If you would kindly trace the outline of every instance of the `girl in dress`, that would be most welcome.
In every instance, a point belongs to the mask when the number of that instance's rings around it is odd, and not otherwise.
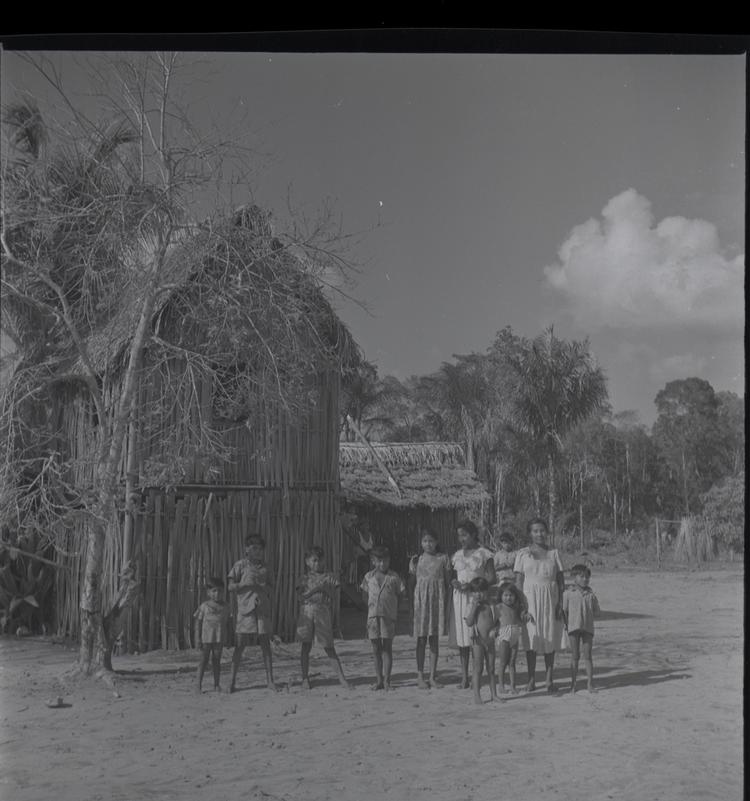
[[[446,601],[448,594],[451,570],[449,556],[438,552],[438,542],[434,533],[426,529],[421,540],[422,554],[410,558],[409,570],[416,580],[414,591],[413,616],[413,635],[416,639],[416,656],[418,676],[417,683],[420,689],[440,686],[436,675],[439,651],[439,636],[445,633],[446,625]],[[430,670],[429,679],[425,681],[424,670],[426,648],[428,641],[430,650]]]
[[[527,691],[534,691],[535,684],[536,654],[543,653],[545,662],[545,685],[548,692],[554,692],[553,675],[555,652],[560,649],[562,636],[562,594],[565,588],[563,567],[558,551],[547,547],[546,541],[548,530],[545,521],[535,517],[526,526],[532,544],[519,550],[515,562],[516,586],[525,594],[531,619],[526,624],[529,641],[527,648],[528,683]]]
[[[495,574],[492,551],[479,545],[477,526],[472,521],[466,520],[458,524],[457,529],[458,538],[461,548],[451,557],[455,576],[451,582],[453,592],[450,619],[449,638],[450,644],[458,648],[461,662],[462,678],[459,686],[465,689],[471,686],[469,675],[469,664],[472,647],[472,632],[465,620],[471,600],[470,583],[474,578],[485,578],[489,584],[495,584]]]

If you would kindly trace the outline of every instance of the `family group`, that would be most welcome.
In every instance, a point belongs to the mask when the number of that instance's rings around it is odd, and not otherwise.
[[[481,704],[480,685],[485,665],[488,674],[491,700],[498,700],[497,677],[503,693],[516,691],[516,659],[519,648],[526,652],[528,680],[525,690],[534,691],[537,653],[544,656],[546,690],[556,692],[553,677],[555,652],[566,646],[571,650],[571,691],[576,692],[578,666],[582,655],[589,691],[593,691],[592,648],[595,616],[599,614],[599,602],[589,585],[590,569],[584,564],[575,565],[570,572],[572,583],[566,586],[560,553],[547,545],[547,525],[542,519],[533,519],[527,526],[529,545],[516,551],[511,534],[501,535],[496,553],[480,545],[477,527],[468,519],[457,526],[459,549],[450,557],[440,551],[436,535],[426,530],[421,539],[422,553],[411,558],[408,569],[413,579],[413,635],[416,639],[417,687],[441,687],[437,672],[440,636],[448,632],[448,643],[459,650],[462,688],[473,687],[474,700]],[[271,643],[271,585],[264,559],[265,543],[258,535],[250,535],[245,542],[245,556],[232,567],[228,577],[228,592],[236,594],[237,606],[230,692],[236,689],[236,679],[244,647],[257,642],[261,648],[268,686],[275,689]],[[300,605],[296,636],[301,645],[302,687],[310,689],[309,666],[313,641],[323,647],[343,686],[350,687],[334,645],[331,603],[340,581],[324,568],[324,552],[318,547],[311,547],[305,555],[306,572],[296,585]],[[399,599],[408,594],[403,578],[390,569],[390,555],[386,547],[374,547],[370,552],[371,568],[359,585],[368,602],[367,635],[371,643],[375,673],[374,691],[390,689]],[[215,688],[219,690],[220,662],[230,609],[220,598],[225,581],[215,578],[208,583],[208,600],[195,612],[197,645],[203,651],[198,673],[198,691],[208,664],[212,660]],[[424,670],[428,646],[430,653],[429,673]],[[510,683],[506,690],[506,669]],[[468,671],[473,658],[471,679]]]

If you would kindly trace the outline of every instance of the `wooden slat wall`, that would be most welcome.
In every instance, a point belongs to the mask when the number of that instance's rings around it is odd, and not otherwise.
[[[233,563],[242,556],[244,536],[254,530],[265,538],[267,563],[274,583],[273,610],[275,632],[287,639],[293,638],[297,612],[294,585],[304,568],[304,552],[312,543],[323,547],[329,567],[337,570],[341,561],[341,534],[338,497],[338,377],[334,372],[319,376],[319,404],[305,419],[294,425],[282,409],[261,401],[261,415],[249,425],[232,427],[225,432],[225,441],[234,448],[233,460],[221,464],[220,475],[211,475],[197,458],[183,480],[187,483],[261,484],[264,490],[182,491],[145,490],[134,528],[133,551],[142,592],[125,621],[125,636],[130,648],[182,648],[191,646],[192,613],[205,597],[204,584],[210,576],[226,577]],[[188,439],[183,404],[176,402],[167,412],[168,425],[161,436],[141,430],[136,458],[141,478],[146,459],[175,460],[175,447],[188,457],[197,446]],[[57,571],[57,631],[77,637],[79,596],[84,559],[71,560],[59,556],[67,570]],[[90,452],[93,438],[89,408],[81,402],[65,406],[64,415],[69,447],[75,453]],[[103,592],[107,602],[116,591],[121,564],[121,517],[107,538]],[[195,392],[190,381],[181,381],[178,389],[200,404],[202,414],[210,413],[210,393],[200,389]],[[142,410],[158,398],[163,375],[153,384],[142,386],[139,401]],[[86,540],[83,526],[71,535],[70,551],[80,550]],[[85,483],[92,465],[80,464],[78,480]],[[128,456],[126,442],[122,458],[123,482]],[[114,388],[107,397],[113,403],[117,394]],[[172,375],[180,365],[171,365]]]

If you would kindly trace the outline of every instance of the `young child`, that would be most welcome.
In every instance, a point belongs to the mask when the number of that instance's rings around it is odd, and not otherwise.
[[[574,584],[568,586],[564,592],[562,605],[571,651],[571,693],[575,693],[579,660],[582,651],[584,666],[587,676],[587,690],[594,693],[593,674],[592,648],[594,633],[594,618],[601,613],[597,597],[589,585],[591,572],[589,567],[583,564],[576,564],[570,569]]]
[[[376,682],[370,689],[377,690],[391,690],[392,652],[392,642],[396,629],[399,596],[404,595],[406,591],[405,585],[398,574],[390,570],[390,555],[387,548],[379,546],[372,549],[370,553],[372,568],[364,577],[361,584],[361,590],[367,595],[368,605],[367,631],[372,647],[376,678]]]
[[[203,677],[210,658],[212,663],[215,691],[220,692],[220,662],[226,635],[226,629],[229,612],[228,606],[220,597],[224,582],[219,578],[211,578],[207,583],[207,590],[208,600],[201,604],[194,614],[196,646],[202,653],[198,671],[198,683],[197,692],[201,694]]]
[[[428,530],[423,533],[421,541],[423,552],[410,560],[409,571],[416,578],[413,599],[413,635],[416,639],[416,656],[418,676],[418,688],[441,687],[436,675],[439,652],[439,636],[445,633],[446,625],[446,608],[451,571],[451,565],[449,555],[438,552],[438,542],[434,533]],[[430,649],[430,672],[428,682],[424,676],[424,668],[426,647],[428,640]]]
[[[478,577],[471,580],[469,584],[469,590],[472,596],[467,613],[464,619],[472,634],[473,672],[472,684],[475,704],[483,704],[480,693],[481,676],[486,662],[490,686],[490,701],[497,701],[495,666],[495,635],[498,624],[495,606],[489,597],[489,584],[486,579]]]
[[[513,569],[516,556],[515,543],[512,535],[508,532],[503,532],[498,539],[498,548],[493,557],[495,567],[497,584],[500,584],[507,580],[514,581],[514,574]]]
[[[235,646],[232,662],[232,673],[229,691],[234,692],[236,688],[236,677],[244,648],[257,640],[262,652],[268,687],[275,690],[270,639],[272,629],[271,610],[271,585],[267,568],[264,562],[265,542],[258,534],[250,534],[245,539],[245,556],[233,566],[228,576],[228,589],[237,595],[237,617],[235,627]]]
[[[301,644],[302,687],[310,690],[309,669],[310,654],[314,638],[323,647],[326,654],[334,665],[341,685],[347,688],[352,687],[346,679],[334,645],[331,603],[334,591],[339,585],[339,580],[331,573],[323,571],[323,549],[314,545],[305,554],[306,573],[296,586],[300,601],[300,609],[297,626],[297,636]]]
[[[507,666],[510,682],[510,693],[516,694],[515,680],[516,676],[515,669],[519,643],[524,651],[528,649],[528,636],[526,628],[523,624],[533,619],[528,613],[525,598],[520,590],[511,581],[504,581],[498,589],[499,603],[495,609],[498,622],[498,627],[496,635],[496,647],[499,651],[499,658],[500,664],[498,672],[500,680],[502,693],[506,693],[505,672]]]

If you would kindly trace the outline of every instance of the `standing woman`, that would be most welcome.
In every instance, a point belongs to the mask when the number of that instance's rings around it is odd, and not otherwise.
[[[458,647],[461,661],[462,678],[460,686],[465,689],[471,686],[469,675],[469,663],[472,646],[472,631],[464,619],[468,612],[471,599],[469,584],[475,578],[485,578],[489,584],[495,584],[495,573],[492,551],[480,546],[477,527],[472,521],[466,520],[458,523],[457,532],[460,549],[455,552],[451,560],[455,575],[451,582],[453,590],[449,631],[449,644]]]
[[[555,651],[561,647],[562,629],[562,596],[564,589],[564,571],[558,551],[547,547],[548,528],[544,520],[535,517],[526,525],[531,545],[518,550],[514,566],[517,587],[527,596],[528,612],[531,618],[526,624],[528,633],[529,645],[527,652],[528,682],[527,691],[534,691],[535,685],[536,654],[543,653],[545,663],[545,685],[548,692],[554,692],[553,675]]]

